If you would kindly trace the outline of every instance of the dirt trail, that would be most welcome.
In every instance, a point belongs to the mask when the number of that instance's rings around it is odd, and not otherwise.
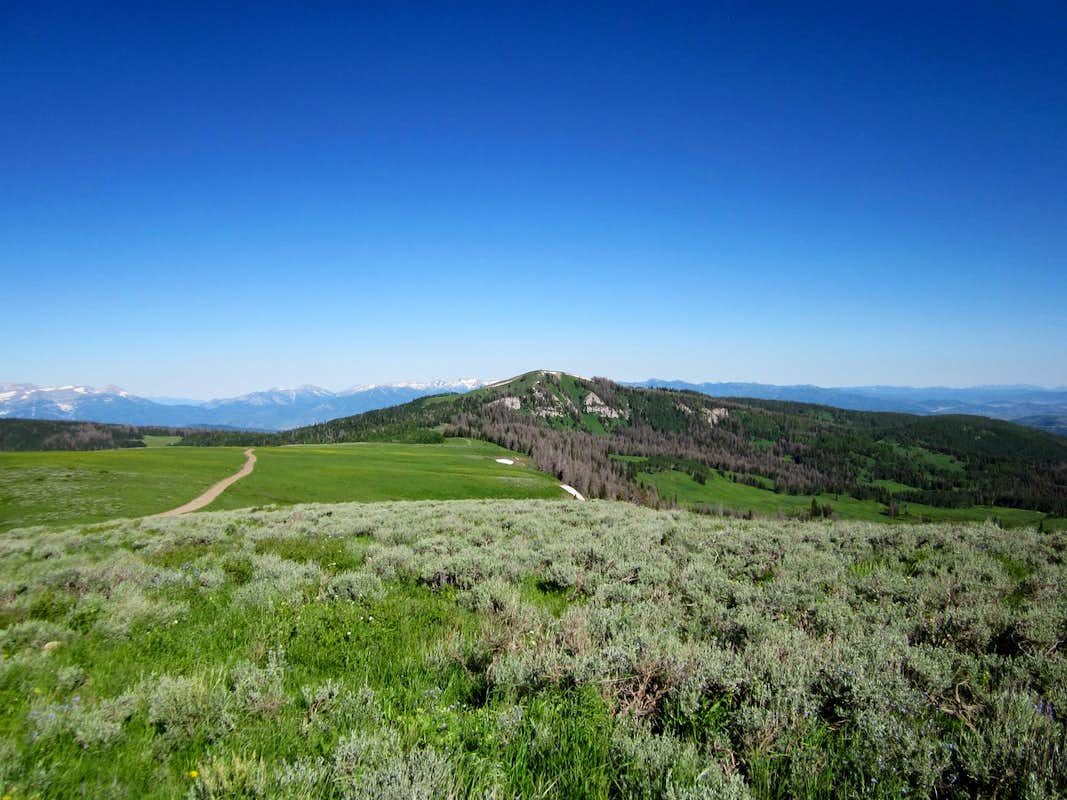
[[[239,471],[215,484],[198,497],[177,508],[155,515],[159,517],[174,517],[200,509],[206,506],[216,499],[221,493],[234,483],[250,474],[253,470],[256,460],[254,453],[254,448],[249,448],[244,451],[246,462]]]

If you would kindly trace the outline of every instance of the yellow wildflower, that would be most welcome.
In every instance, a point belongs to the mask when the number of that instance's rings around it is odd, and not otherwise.
[[[188,771],[188,777],[195,780],[199,775],[198,771],[195,769],[193,769]]]

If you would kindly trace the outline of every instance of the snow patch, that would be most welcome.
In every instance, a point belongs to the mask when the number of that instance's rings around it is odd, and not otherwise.
[[[573,487],[569,485],[565,484],[560,484],[560,488],[567,492],[580,501],[585,501],[586,499],[580,492]]]
[[[483,380],[476,378],[463,378],[455,380],[408,381],[404,381],[380,384],[359,384],[344,390],[341,394],[352,394],[382,388],[401,388],[422,391],[433,389],[460,389],[469,391],[487,385]]]

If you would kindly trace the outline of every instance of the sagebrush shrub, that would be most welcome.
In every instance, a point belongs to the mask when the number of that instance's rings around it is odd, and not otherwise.
[[[231,675],[234,698],[238,709],[251,714],[269,714],[277,711],[289,701],[284,689],[286,666],[284,653],[279,649],[273,649],[267,655],[265,664],[261,667],[251,662],[244,661],[236,665]]]
[[[192,676],[177,676],[165,675],[149,678],[142,690],[147,708],[147,721],[155,727],[158,739],[165,747],[178,746],[189,740],[198,739],[209,741],[217,739],[233,727],[228,694],[221,675],[199,673]]]
[[[363,570],[344,572],[332,577],[326,585],[325,595],[328,599],[336,601],[345,601],[358,603],[375,602],[382,600],[385,595],[381,579],[375,574]]]
[[[39,649],[51,641],[68,642],[74,637],[73,632],[62,626],[51,622],[40,620],[28,620],[16,623],[0,631],[0,651],[6,655],[10,655],[27,648]]]
[[[404,750],[395,732],[387,729],[370,734],[358,733],[348,735],[338,743],[333,755],[333,779],[341,797],[351,800],[433,800],[455,797],[456,789],[452,766],[448,759],[431,748]]]

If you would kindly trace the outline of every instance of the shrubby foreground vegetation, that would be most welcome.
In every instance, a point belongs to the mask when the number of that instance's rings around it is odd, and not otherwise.
[[[829,522],[745,522],[608,502],[466,501],[312,506],[127,521],[66,530],[20,529],[0,537],[0,793],[15,796],[434,798],[443,797],[1055,797],[1066,793],[1067,603],[1064,593],[1066,535],[982,526],[916,526]]]

